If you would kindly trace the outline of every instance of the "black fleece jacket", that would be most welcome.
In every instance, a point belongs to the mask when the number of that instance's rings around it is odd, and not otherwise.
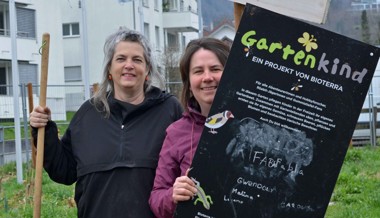
[[[50,120],[45,128],[44,168],[48,173],[51,179],[59,183],[69,185],[76,182],[75,197],[78,209],[78,217],[131,218],[145,218],[154,217],[148,205],[148,201],[154,178],[159,154],[165,135],[166,128],[173,122],[181,117],[182,109],[178,101],[174,96],[164,93],[157,88],[153,88],[146,96],[144,102],[139,105],[132,105],[110,97],[108,101],[110,106],[111,114],[109,118],[105,118],[89,101],[85,102],[76,113],[63,137],[59,140],[56,124]]]

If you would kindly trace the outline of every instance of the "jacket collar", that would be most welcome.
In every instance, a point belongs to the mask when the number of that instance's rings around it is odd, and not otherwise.
[[[182,116],[187,117],[192,120],[197,124],[204,124],[206,119],[206,117],[205,117],[196,109],[190,106],[188,106],[188,113],[187,111],[182,114],[184,115]]]
[[[135,105],[115,99],[113,94],[110,94],[108,100],[111,112],[111,113],[116,115],[117,116],[122,116],[123,121],[124,120],[129,116],[136,115],[142,113],[152,107],[163,102],[172,95],[169,94],[164,92],[160,89],[156,87],[153,86],[145,95],[145,99],[144,100],[141,104],[137,105]]]

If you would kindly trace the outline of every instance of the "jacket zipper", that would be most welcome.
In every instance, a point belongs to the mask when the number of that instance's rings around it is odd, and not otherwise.
[[[122,159],[123,157],[123,143],[122,143],[124,136],[124,130],[125,124],[124,126],[123,122],[121,122],[121,131],[120,138],[119,147],[120,145],[119,150],[120,148],[119,153],[120,151],[119,156],[119,158]]]

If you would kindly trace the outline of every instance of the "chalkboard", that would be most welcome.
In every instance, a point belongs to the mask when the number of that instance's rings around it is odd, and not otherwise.
[[[378,48],[337,34],[298,20],[248,4],[247,3],[219,86],[209,116],[219,115],[224,124],[216,126],[206,123],[194,158],[189,176],[198,186],[198,195],[191,200],[179,203],[174,217],[184,218],[206,217],[219,218],[230,217],[281,218],[319,218],[324,217],[352,135],[372,78],[380,53]]]

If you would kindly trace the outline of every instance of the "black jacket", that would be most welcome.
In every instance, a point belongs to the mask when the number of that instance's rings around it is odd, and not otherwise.
[[[63,137],[59,140],[55,123],[49,121],[46,127],[45,139],[44,166],[51,179],[57,182],[69,185],[76,182],[75,197],[78,209],[78,217],[125,218],[145,218],[154,217],[148,205],[148,200],[153,184],[159,154],[165,135],[166,128],[173,122],[180,118],[182,113],[182,108],[175,97],[164,93],[157,88],[153,88],[146,96],[144,102],[139,105],[133,105],[116,100],[111,96],[108,101],[112,113],[107,120],[89,101],[85,102],[76,113]]]

